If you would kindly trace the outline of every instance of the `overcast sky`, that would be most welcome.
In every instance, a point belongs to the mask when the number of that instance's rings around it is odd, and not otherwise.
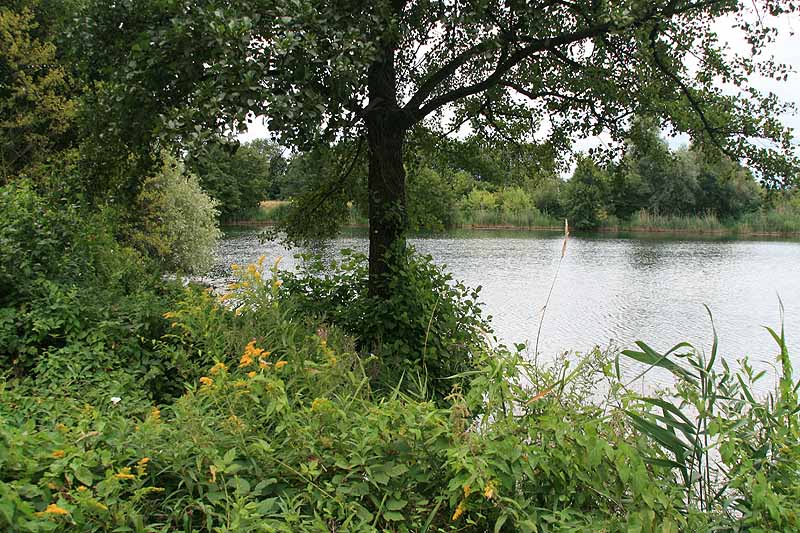
[[[800,109],[800,34],[795,33],[800,31],[800,14],[784,15],[778,21],[772,20],[781,31],[775,42],[766,53],[773,55],[778,62],[790,65],[793,70],[786,82],[781,82],[760,78],[750,80],[753,85],[760,90],[773,92],[783,101],[792,102]],[[722,40],[728,42],[734,51],[746,52],[747,48],[740,35],[731,28],[731,19],[722,19],[716,23],[715,28]],[[247,132],[239,136],[240,141],[246,141],[267,136],[267,130],[260,119],[256,119]],[[796,112],[782,116],[783,123],[793,128],[795,137],[800,137],[800,116]],[[579,140],[576,144],[576,148],[580,151],[607,141],[601,138]],[[680,136],[670,140],[670,144],[674,147],[687,143],[688,137]],[[800,139],[795,138],[795,142],[800,148]],[[748,14],[755,20],[755,14]]]

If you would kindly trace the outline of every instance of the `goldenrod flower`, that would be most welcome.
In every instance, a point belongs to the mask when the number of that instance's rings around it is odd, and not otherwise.
[[[256,376],[257,372],[253,371],[249,372],[247,374],[249,378],[254,378]]]
[[[218,362],[209,370],[210,374],[214,375],[220,372],[221,371],[227,371],[227,366],[222,362]]]
[[[235,271],[240,269],[240,266],[237,264],[233,263],[232,265],[231,263],[231,269]]]
[[[255,346],[255,340],[251,340],[246,346],[243,354],[241,358],[239,367],[245,367],[249,366],[253,364],[255,358],[258,358],[265,353],[264,350]]]
[[[273,287],[277,289],[278,288],[283,284],[283,281],[281,280],[275,280],[273,283]]]
[[[257,263],[259,267],[262,267],[264,262],[266,258],[266,255],[262,255],[258,258]]]
[[[40,516],[47,514],[60,515],[68,515],[69,511],[60,507],[54,503],[50,503],[44,511],[36,514]]]
[[[234,383],[234,387],[239,388],[244,388],[248,386],[248,384],[246,381],[238,380],[235,382]]]
[[[115,478],[123,480],[131,479],[135,479],[136,476],[130,473],[130,467],[126,467],[121,470],[121,471],[114,475]]]
[[[62,423],[58,423],[55,427],[57,431],[62,432],[62,433],[67,431],[68,430],[67,426]]]
[[[52,457],[57,458],[62,458],[66,455],[65,454],[64,450],[56,450],[51,453]]]
[[[469,496],[471,492],[471,485],[469,484],[467,484],[463,486],[464,498],[465,496],[465,498]]]
[[[81,485],[76,489],[80,492],[84,492],[88,490],[86,486]]]
[[[143,476],[146,472],[147,464],[149,463],[150,459],[147,457],[142,457],[137,463],[137,473],[139,476]]]
[[[495,495],[496,483],[493,481],[489,481],[491,482],[488,482],[484,489],[484,496],[488,499],[492,499]]]
[[[271,366],[271,363],[270,363],[265,360],[261,358],[259,358],[259,367],[263,369],[268,367]],[[269,354],[269,352],[266,352],[266,354]]]
[[[456,521],[463,514],[465,509],[464,508],[463,502],[462,502],[460,503],[459,503],[452,517],[452,521]]]
[[[150,412],[150,416],[153,420],[158,421],[160,420],[160,411],[157,407],[153,407]]]
[[[330,401],[326,399],[322,398],[317,398],[312,401],[311,410],[314,411],[318,411],[327,408],[330,403]]]
[[[288,364],[288,362],[284,360],[280,360],[282,361],[278,361],[275,363],[275,367],[276,369],[280,369]]]
[[[205,376],[204,376],[199,379],[200,383],[205,386],[211,386],[213,383],[213,379],[209,377]]]
[[[163,316],[164,318],[169,319],[173,318],[177,315],[173,312],[167,312],[163,314]]]

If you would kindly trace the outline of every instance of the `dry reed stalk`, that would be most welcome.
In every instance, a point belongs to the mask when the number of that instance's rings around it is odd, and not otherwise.
[[[561,254],[557,266],[545,303],[541,310],[541,315],[538,327],[534,352],[534,367],[538,369],[538,357],[539,353],[538,348],[540,336],[545,315],[555,284],[557,280],[561,265],[566,254],[569,232],[568,220],[565,218],[564,231],[564,240],[562,246]]]

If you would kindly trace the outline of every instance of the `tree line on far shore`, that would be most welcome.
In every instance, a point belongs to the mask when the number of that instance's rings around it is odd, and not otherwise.
[[[408,217],[414,230],[435,231],[461,224],[548,225],[567,217],[575,228],[586,229],[623,224],[644,213],[666,217],[711,217],[730,224],[756,213],[778,212],[781,217],[800,218],[800,198],[794,180],[788,179],[781,188],[763,187],[751,171],[719,152],[685,145],[672,150],[653,121],[640,119],[618,158],[580,156],[567,180],[558,175],[564,158],[545,145],[517,144],[492,145],[472,136],[462,140],[436,140],[427,131],[418,132],[411,141],[411,155],[406,163],[408,178]],[[203,187],[219,201],[222,220],[257,217],[261,200],[290,200],[318,192],[349,160],[350,174],[343,177],[345,193],[324,199],[331,204],[346,202],[361,220],[367,218],[366,161],[352,155],[353,146],[347,145],[292,154],[270,140],[262,139],[243,144],[234,151],[215,144],[190,158],[190,167],[200,177]],[[331,211],[342,213],[341,205]]]

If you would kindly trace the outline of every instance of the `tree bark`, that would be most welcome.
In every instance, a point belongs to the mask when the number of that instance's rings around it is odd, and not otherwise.
[[[369,226],[369,278],[368,289],[370,295],[385,298],[390,297],[387,274],[393,262],[402,261],[405,256],[405,233],[407,225],[405,186],[405,171],[403,163],[403,147],[407,126],[405,114],[398,105],[393,49],[386,49],[379,60],[375,61],[369,72],[369,103],[365,119],[369,152],[368,194]]]

